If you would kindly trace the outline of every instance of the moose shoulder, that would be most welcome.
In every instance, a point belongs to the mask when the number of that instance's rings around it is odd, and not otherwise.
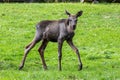
[[[58,66],[59,70],[62,70],[61,64],[62,54],[62,46],[64,41],[68,41],[67,42],[76,53],[78,57],[79,65],[79,69],[77,70],[81,70],[82,68],[82,64],[79,52],[78,50],[73,43],[72,39],[75,33],[74,32],[75,28],[76,30],[77,20],[79,16],[81,16],[83,11],[79,11],[77,14],[73,15],[71,15],[67,10],[66,13],[68,16],[68,18],[67,19],[55,20],[46,20],[39,22],[36,26],[36,33],[34,38],[33,41],[26,46],[24,56],[19,68],[20,69],[22,69],[24,65],[27,55],[29,52],[36,44],[37,43],[42,40],[42,43],[39,49],[38,50],[42,61],[43,67],[46,71],[47,67],[44,57],[44,51],[49,41],[56,42],[58,42],[58,64],[59,62]]]

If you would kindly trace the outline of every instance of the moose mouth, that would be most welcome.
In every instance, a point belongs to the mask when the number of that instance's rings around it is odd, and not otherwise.
[[[73,25],[73,30],[77,29],[76,28],[76,25]]]

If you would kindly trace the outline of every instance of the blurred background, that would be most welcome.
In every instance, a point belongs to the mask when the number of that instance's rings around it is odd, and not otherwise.
[[[101,2],[99,3],[103,2],[114,3],[120,3],[120,0],[0,0],[1,3],[7,2],[8,3],[15,2],[24,3],[22,2],[31,3],[38,3],[36,2],[43,3],[50,3],[57,2],[55,3],[60,2],[80,2],[85,3],[83,2],[93,3],[97,3]]]

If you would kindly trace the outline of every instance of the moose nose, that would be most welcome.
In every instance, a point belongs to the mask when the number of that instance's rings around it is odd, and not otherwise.
[[[77,29],[76,28],[76,25],[73,25],[73,30]]]

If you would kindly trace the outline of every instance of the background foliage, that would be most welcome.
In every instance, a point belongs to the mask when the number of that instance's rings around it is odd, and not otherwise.
[[[0,0],[0,2],[40,2],[45,3],[45,2],[49,3],[58,2],[80,2],[84,0],[81,0]],[[120,2],[120,0],[98,0],[96,1],[103,2]],[[97,0],[85,0],[83,1],[86,2],[92,2]]]

